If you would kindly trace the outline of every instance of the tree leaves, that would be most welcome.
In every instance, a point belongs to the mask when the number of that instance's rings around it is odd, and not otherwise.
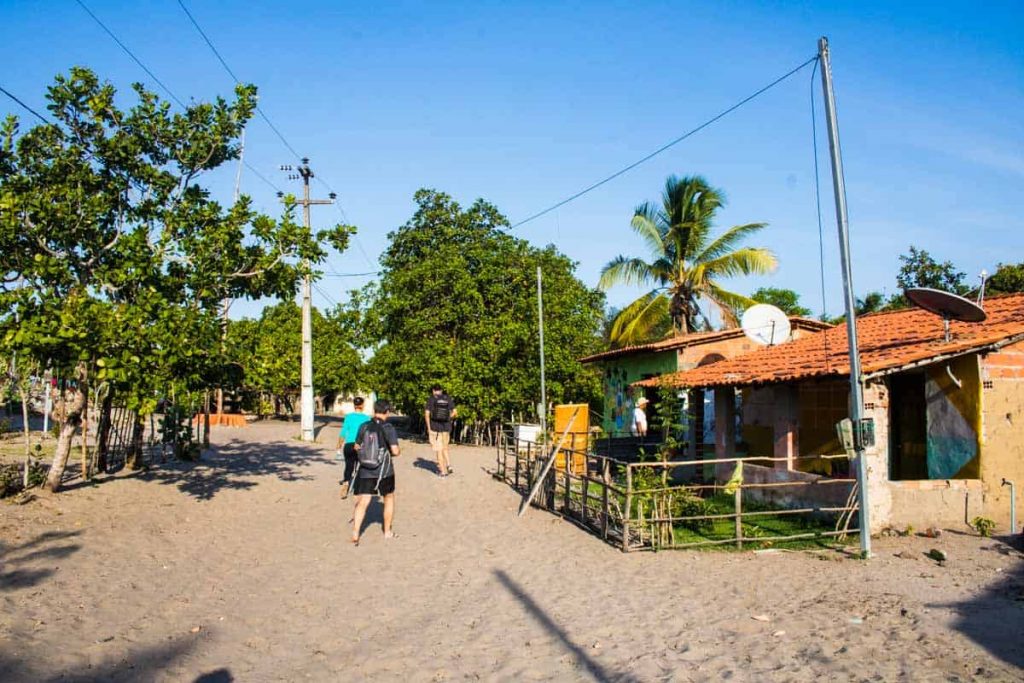
[[[439,381],[458,402],[461,419],[494,421],[515,411],[518,415],[531,414],[540,395],[536,295],[536,266],[543,267],[548,397],[553,401],[594,401],[600,394],[600,380],[594,369],[582,367],[576,359],[599,349],[604,297],[575,278],[575,264],[551,247],[538,250],[498,229],[509,224],[495,207],[480,199],[465,210],[446,193],[424,188],[415,194],[417,209],[410,221],[389,235],[391,242],[381,259],[384,269],[380,283],[357,296],[361,324],[369,339],[380,339],[367,368],[374,388],[410,415],[420,416],[430,385]]]

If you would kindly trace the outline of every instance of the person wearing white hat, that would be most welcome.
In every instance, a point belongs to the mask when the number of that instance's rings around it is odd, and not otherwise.
[[[632,436],[644,437],[647,433],[647,418],[645,408],[649,402],[646,397],[642,396],[636,401],[633,413],[633,417],[630,428]]]

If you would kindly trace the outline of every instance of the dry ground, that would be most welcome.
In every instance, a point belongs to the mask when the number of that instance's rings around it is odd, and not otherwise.
[[[483,449],[456,448],[454,478],[436,478],[426,446],[409,443],[398,464],[398,540],[382,539],[376,502],[364,542],[357,549],[347,543],[350,502],[338,500],[332,448],[337,424],[322,429],[320,447],[294,441],[295,423],[262,423],[240,430],[216,430],[216,447],[200,464],[165,466],[140,475],[121,476],[20,505],[0,504],[0,680],[198,681],[359,680],[442,681],[446,680],[917,681],[1022,680],[1024,674],[1024,559],[999,542],[951,531],[939,539],[880,539],[876,558],[866,563],[835,553],[621,553],[568,523],[536,510],[516,520],[517,495],[488,476],[494,453]],[[942,568],[923,556],[936,545],[951,556]]]

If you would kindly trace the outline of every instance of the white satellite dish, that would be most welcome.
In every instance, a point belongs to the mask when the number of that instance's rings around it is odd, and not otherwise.
[[[789,340],[791,329],[790,321],[784,312],[775,306],[764,304],[755,304],[744,312],[741,319],[741,326],[746,336],[758,344],[771,346],[780,344]]]

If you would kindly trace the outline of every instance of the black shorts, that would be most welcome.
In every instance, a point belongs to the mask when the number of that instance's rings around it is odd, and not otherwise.
[[[395,476],[391,475],[380,480],[378,489],[376,478],[369,478],[357,477],[355,480],[354,495],[388,495],[394,493],[395,489]]]

